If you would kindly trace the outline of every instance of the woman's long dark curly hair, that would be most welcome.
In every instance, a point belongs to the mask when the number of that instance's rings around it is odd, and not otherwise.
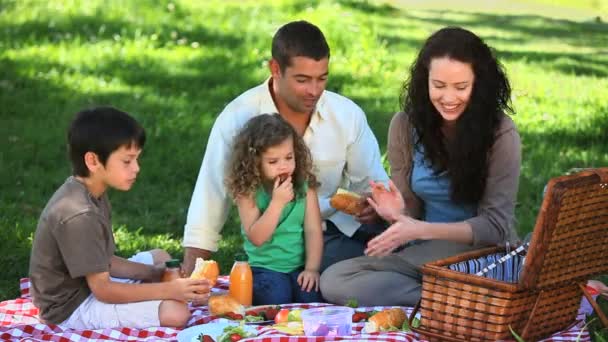
[[[488,45],[472,32],[458,27],[446,27],[432,34],[426,41],[410,70],[410,78],[404,83],[401,101],[403,107],[417,136],[415,143],[423,146],[426,161],[430,163],[437,174],[446,170],[451,182],[451,199],[458,203],[476,204],[481,199],[485,190],[488,173],[488,165],[489,153],[495,141],[495,134],[505,113],[514,113],[510,103],[511,88],[503,68]],[[432,59],[444,57],[471,65],[474,75],[473,89],[468,105],[456,122],[453,140],[448,144],[442,131],[443,119],[432,103],[429,96],[429,70]]]
[[[297,196],[305,196],[305,193],[300,193],[303,184],[308,181],[308,188],[316,189],[319,185],[312,171],[313,166],[310,152],[303,140],[296,132],[291,125],[284,120],[279,114],[261,114],[249,120],[234,139],[233,151],[228,166],[228,174],[226,178],[226,185],[232,197],[247,196],[255,193],[258,188],[263,185],[263,177],[261,163],[263,154],[268,148],[280,144],[290,137],[293,139],[295,164],[295,169],[291,179]]]

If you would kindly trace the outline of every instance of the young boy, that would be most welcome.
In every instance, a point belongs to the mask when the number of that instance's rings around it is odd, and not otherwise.
[[[103,107],[83,111],[77,114],[71,124],[68,134],[68,147],[73,173],[49,200],[40,217],[33,243],[30,262],[31,291],[34,303],[39,309],[41,319],[48,323],[58,324],[75,329],[96,329],[121,327],[144,328],[155,326],[181,327],[185,325],[191,316],[186,301],[207,301],[210,289],[207,280],[179,279],[164,283],[158,282],[164,270],[163,263],[171,257],[162,250],[143,252],[128,260],[115,256],[115,246],[111,224],[111,208],[105,191],[109,187],[125,191],[131,188],[139,172],[138,157],[145,142],[145,131],[130,115],[113,108]]]

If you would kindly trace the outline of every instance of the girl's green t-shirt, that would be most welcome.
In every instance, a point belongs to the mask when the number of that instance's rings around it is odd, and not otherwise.
[[[250,265],[254,267],[261,267],[272,270],[277,272],[288,273],[302,267],[305,263],[305,251],[304,232],[303,228],[305,213],[307,184],[303,184],[303,190],[296,192],[296,199],[290,202],[286,205],[281,213],[278,224],[271,238],[262,245],[258,247],[252,244],[246,236],[243,230],[242,231],[245,241],[244,248],[249,258]],[[268,207],[271,200],[271,195],[261,187],[256,191],[255,198],[255,202],[262,215]]]

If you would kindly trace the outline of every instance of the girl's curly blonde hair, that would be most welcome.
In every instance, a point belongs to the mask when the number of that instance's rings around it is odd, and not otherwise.
[[[308,182],[308,187],[314,189],[320,185],[312,171],[313,166],[310,152],[303,140],[296,132],[291,125],[284,120],[280,115],[276,114],[261,114],[249,120],[234,139],[233,150],[228,166],[228,174],[225,182],[231,196],[235,198],[252,194],[262,185],[263,179],[261,167],[262,154],[270,147],[278,145],[290,137],[293,139],[295,164],[295,168],[292,178],[297,197],[306,195],[300,192],[304,183]]]

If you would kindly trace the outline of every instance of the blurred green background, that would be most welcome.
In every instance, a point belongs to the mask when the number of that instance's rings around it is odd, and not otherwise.
[[[120,255],[128,256],[140,250],[160,247],[181,258],[180,243],[190,198],[214,118],[231,99],[268,77],[266,62],[270,55],[270,41],[277,28],[289,20],[306,19],[322,28],[332,48],[328,88],[351,98],[365,110],[384,153],[388,124],[393,113],[399,109],[399,92],[413,58],[425,38],[444,25],[458,25],[474,31],[493,46],[511,78],[516,122],[523,140],[523,163],[517,209],[518,229],[523,234],[532,230],[546,180],[575,167],[608,166],[608,24],[608,1],[441,1],[288,1],[170,1],[154,0],[12,1],[0,0],[0,232],[0,300],[18,297],[18,279],[26,276],[32,236],[39,215],[47,200],[70,173],[65,150],[65,131],[72,116],[82,108],[107,103],[133,114],[146,128],[149,138],[141,158],[142,171],[134,188],[126,193],[111,191],[114,227]],[[226,274],[241,243],[234,211],[226,226],[219,253],[215,256]]]

